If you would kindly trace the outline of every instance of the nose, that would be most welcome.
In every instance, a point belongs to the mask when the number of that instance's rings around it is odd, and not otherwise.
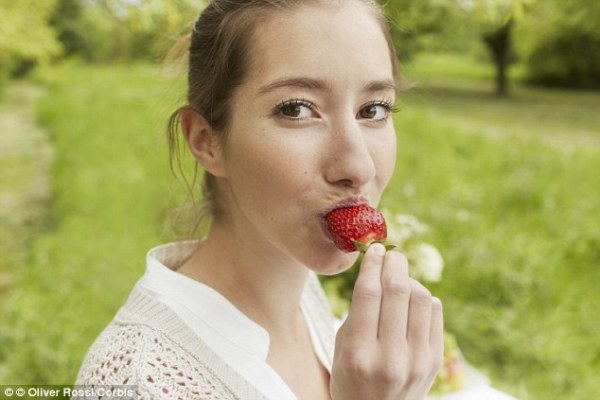
[[[330,136],[330,142],[328,146],[328,154],[325,172],[325,177],[328,182],[332,184],[353,188],[359,188],[374,178],[376,174],[375,160],[369,145],[368,134],[361,129],[358,121],[354,118],[350,119],[333,127]]]

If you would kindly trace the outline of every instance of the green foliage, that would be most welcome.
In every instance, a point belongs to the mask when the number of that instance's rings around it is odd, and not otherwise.
[[[81,23],[83,14],[85,9],[81,0],[56,0],[57,4],[49,20],[50,24],[55,31],[59,41],[62,43],[66,57],[77,53],[82,53],[86,47],[85,37],[87,27]]]
[[[61,53],[61,46],[48,23],[49,17],[52,13],[57,0],[40,1],[32,0],[24,0],[14,1],[2,0],[0,4],[0,88],[4,77],[18,69],[25,67],[29,64],[48,61],[52,57]]]
[[[526,25],[521,28],[521,33],[525,39],[521,47],[525,62],[529,70],[529,82],[546,85],[576,87],[600,88],[600,24],[600,3],[583,0],[548,0],[537,2]]]
[[[392,31],[398,53],[403,62],[423,50],[432,51],[439,50],[463,53],[473,48],[478,40],[486,44],[496,69],[497,89],[499,93],[506,90],[504,79],[507,66],[517,60],[522,60],[528,71],[527,81],[538,84],[571,87],[599,88],[600,82],[600,3],[587,0],[483,0],[427,1],[393,0],[386,3],[386,11],[393,25]]]
[[[59,0],[58,7],[52,18],[52,22],[68,53],[78,55],[87,60],[98,61],[139,58],[152,60],[161,59],[178,37],[188,30],[200,11],[203,2],[192,0],[142,0],[134,2],[125,0],[99,0],[92,2],[80,0]]]
[[[520,20],[524,15],[524,5],[532,0],[486,0],[464,1],[457,0],[456,3],[459,7],[466,15],[479,34],[486,35],[494,32],[508,23],[512,20]]]
[[[386,15],[390,23],[392,36],[397,53],[401,61],[407,61],[417,52],[421,50],[426,46],[431,44],[431,38],[445,31],[445,23],[448,19],[449,8],[447,2],[414,0],[389,0],[383,2]]]
[[[469,48],[484,37],[497,31],[506,25],[511,20],[520,20],[524,15],[523,6],[533,0],[477,0],[473,1],[457,0],[450,1],[444,0],[391,0],[382,2],[392,26],[392,31],[399,54],[409,56],[421,50],[432,51],[440,50],[461,52]],[[404,60],[408,57],[400,57]]]
[[[196,19],[200,11],[199,7],[203,2],[187,0],[142,0],[140,6],[129,7],[127,11],[128,17],[125,23],[131,35],[131,53],[134,57],[157,58],[163,57],[174,42],[183,32],[188,33],[191,29],[191,25]]]
[[[102,62],[126,58],[127,52],[123,43],[128,37],[125,31],[116,26],[115,21],[110,18],[105,11],[96,6],[90,6],[83,9],[78,19],[71,22],[73,29],[78,34],[77,46],[73,50],[72,55],[78,56],[87,61],[96,62]]]
[[[523,19],[523,4],[532,0],[509,0],[443,1],[429,0],[425,1],[397,0],[385,3],[388,16],[392,23],[392,34],[400,58],[404,61],[417,52],[424,49],[431,51],[441,50],[443,52],[454,51],[462,53],[474,47],[475,43],[482,42],[486,45],[492,62],[496,69],[496,93],[504,96],[507,92],[507,67],[512,60],[512,28],[514,21]]]

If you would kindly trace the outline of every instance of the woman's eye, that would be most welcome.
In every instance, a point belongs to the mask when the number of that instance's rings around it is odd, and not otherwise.
[[[312,104],[304,101],[293,100],[291,101],[284,102],[278,105],[276,110],[278,115],[288,119],[302,119],[309,118],[313,116],[313,108]]]
[[[391,112],[392,108],[390,104],[382,102],[378,102],[376,103],[372,103],[365,106],[358,113],[357,117],[361,119],[366,119],[370,120],[379,121],[387,119]]]

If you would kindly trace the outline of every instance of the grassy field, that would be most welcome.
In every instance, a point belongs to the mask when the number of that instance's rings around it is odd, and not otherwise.
[[[432,228],[426,239],[440,249],[446,261],[444,279],[430,288],[444,301],[447,329],[455,333],[468,360],[491,376],[495,385],[523,399],[590,399],[600,391],[600,320],[596,319],[600,279],[600,179],[596,171],[600,170],[600,95],[516,87],[509,99],[494,98],[483,75],[471,80],[468,73],[442,74],[430,59],[418,59],[405,70],[418,86],[401,97],[402,109],[395,119],[399,136],[397,172],[382,205],[395,212],[414,214]],[[164,222],[169,210],[182,199],[182,191],[170,175],[163,132],[167,117],[181,95],[179,82],[145,65],[97,66],[70,66],[40,74],[49,94],[39,103],[38,120],[49,132],[55,153],[52,176],[53,200],[49,208],[50,226],[39,233],[10,287],[0,295],[7,317],[0,327],[0,383],[72,383],[86,348],[124,300],[134,281],[143,273],[145,250],[172,237]]]
[[[447,262],[444,281],[433,288],[444,301],[448,329],[456,333],[467,358],[492,374],[498,385],[522,398],[541,399],[593,399],[600,389],[600,322],[593,316],[599,300],[600,268],[600,135],[600,93],[556,91],[513,86],[512,97],[501,99],[491,95],[491,84],[453,76],[420,74],[437,60],[416,60],[406,71],[418,86],[404,97],[405,108],[397,118],[400,160],[391,191],[386,199],[392,205],[402,207],[434,227],[431,240],[438,245]]]
[[[0,102],[0,322],[0,354],[7,350],[5,322],[4,303],[8,292],[15,287],[17,278],[26,267],[30,250],[36,238],[47,226],[47,210],[51,195],[48,170],[52,157],[51,147],[46,134],[35,124],[36,103],[44,93],[40,87],[26,83],[20,82],[6,87]]]
[[[143,270],[145,251],[162,240],[165,216],[173,203],[165,140],[161,135],[167,113],[173,106],[167,98],[176,95],[169,79],[158,77],[155,70],[149,67],[129,66],[91,68],[71,66],[44,75],[41,80],[48,82],[50,94],[39,103],[38,120],[48,130],[56,155],[51,172],[53,196],[49,211],[49,227],[34,242],[25,265],[18,265],[19,273],[5,297],[7,317],[0,327],[0,382],[21,383],[69,383],[73,381],[83,354],[93,338],[109,320]]]

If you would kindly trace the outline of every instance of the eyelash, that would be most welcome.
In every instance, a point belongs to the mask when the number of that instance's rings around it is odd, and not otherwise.
[[[289,100],[282,101],[276,105],[274,112],[275,115],[289,120],[298,121],[302,119],[297,117],[292,117],[286,116],[282,114],[286,107],[302,106],[307,107],[310,111],[314,111],[316,108],[315,104],[307,100],[303,99],[293,99]]]
[[[299,99],[294,99],[282,101],[275,106],[274,115],[278,116],[282,118],[294,121],[301,121],[303,117],[292,117],[283,115],[282,113],[286,107],[302,106],[307,107],[310,111],[314,111],[316,108],[315,104],[303,98],[297,98]],[[374,106],[380,106],[384,107],[388,115],[384,118],[371,121],[374,122],[383,122],[387,121],[388,117],[398,111],[398,107],[388,100],[376,100],[365,104],[361,107],[358,114],[366,108]]]
[[[387,120],[389,116],[393,115],[394,114],[399,110],[398,106],[394,104],[389,100],[379,100],[377,101],[373,101],[366,104],[362,106],[359,112],[369,107],[376,106],[380,106],[384,107],[388,115],[385,118],[377,120],[373,121],[375,122],[382,122]]]

